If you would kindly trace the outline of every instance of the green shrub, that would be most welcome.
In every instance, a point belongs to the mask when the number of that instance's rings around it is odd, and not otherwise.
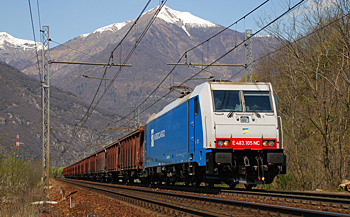
[[[28,206],[29,203],[37,200],[41,200],[40,190],[41,188],[38,184],[40,183],[42,171],[42,167],[40,162],[27,162],[22,159],[19,159],[15,157],[11,157],[7,158],[3,157],[0,160],[0,205],[1,207],[0,212],[0,216],[36,216],[38,211],[36,208]]]
[[[296,180],[292,174],[286,174],[284,175],[278,175],[273,182],[273,183],[261,186],[260,187],[261,189],[270,190],[293,190],[297,189],[297,184]]]

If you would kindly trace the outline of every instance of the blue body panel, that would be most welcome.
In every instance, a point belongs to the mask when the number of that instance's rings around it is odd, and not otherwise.
[[[196,116],[194,109],[194,98],[199,98],[197,96],[181,104],[155,119],[149,122],[145,127],[144,168],[168,165],[191,162],[196,162],[201,166],[205,166],[205,150],[203,147],[203,131],[200,107],[198,101],[199,111]]]

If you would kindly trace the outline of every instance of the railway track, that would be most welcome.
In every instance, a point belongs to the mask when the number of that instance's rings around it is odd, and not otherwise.
[[[240,189],[214,188],[210,189],[202,188],[184,187],[168,186],[156,186],[159,188],[169,189],[173,190],[190,192],[201,193],[205,193],[227,195],[237,197],[259,198],[268,198],[274,200],[287,201],[291,201],[294,203],[299,203],[308,204],[316,206],[328,206],[348,210],[350,211],[350,194],[329,193],[319,192],[321,193],[313,192],[289,191],[271,191],[255,189],[253,190]]]
[[[74,180],[60,179],[62,181],[78,186],[89,189],[91,191],[131,203],[145,208],[149,208],[168,216],[182,216],[186,215],[193,216],[272,216],[350,216],[347,214],[316,210],[261,203],[249,201],[238,200],[201,195],[195,195],[187,193],[172,192],[156,189],[150,189],[131,186],[125,186]]]
[[[276,191],[258,191],[234,190],[226,190],[222,189],[220,193],[224,193],[238,195],[243,195],[259,197],[264,197],[277,198],[281,200],[292,200],[301,202],[306,203],[310,202],[315,205],[330,206],[338,207],[348,209],[350,209],[350,195],[330,193],[317,193],[309,192],[287,191],[278,192]]]

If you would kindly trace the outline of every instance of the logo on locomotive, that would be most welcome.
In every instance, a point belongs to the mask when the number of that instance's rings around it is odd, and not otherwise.
[[[245,135],[249,134],[249,128],[243,128],[242,131],[243,129],[243,134],[247,134]]]
[[[154,141],[159,139],[165,137],[165,130],[163,130],[154,134],[154,129],[151,129],[151,147],[154,147]]]

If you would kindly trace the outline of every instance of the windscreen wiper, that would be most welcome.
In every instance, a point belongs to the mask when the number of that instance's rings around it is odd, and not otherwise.
[[[231,118],[233,115],[234,111],[230,112],[227,116],[229,118]]]

